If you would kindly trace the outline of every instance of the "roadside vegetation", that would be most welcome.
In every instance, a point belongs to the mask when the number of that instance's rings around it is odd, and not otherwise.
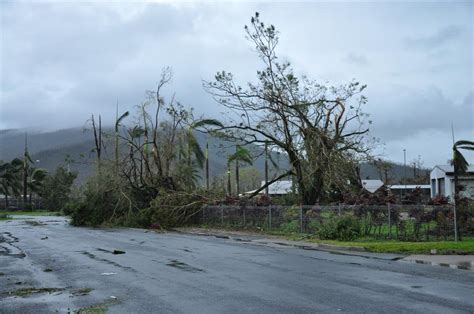
[[[24,158],[0,164],[0,191],[5,197],[5,218],[9,213],[9,196],[21,199],[24,211],[33,208],[35,196],[41,199],[41,208],[59,211],[71,217],[71,224],[78,226],[125,226],[164,229],[182,226],[206,224],[223,227],[265,230],[286,235],[307,233],[313,241],[336,241],[366,246],[371,250],[422,250],[433,245],[442,250],[449,250],[454,231],[455,240],[463,240],[462,244],[456,243],[453,249],[470,250],[471,239],[464,236],[474,234],[474,208],[472,201],[461,197],[462,186],[457,178],[466,171],[468,163],[462,154],[462,150],[474,150],[474,141],[457,141],[453,147],[453,163],[455,174],[455,208],[448,204],[448,199],[423,200],[419,190],[397,197],[385,191],[371,194],[362,189],[360,162],[370,162],[376,165],[387,184],[387,164],[371,155],[377,141],[369,135],[370,119],[363,109],[368,100],[363,94],[367,86],[354,80],[338,86],[327,85],[297,74],[290,64],[278,57],[279,32],[274,26],[265,24],[257,12],[243,30],[261,63],[254,82],[242,83],[231,72],[219,71],[212,80],[203,81],[204,88],[227,113],[217,119],[213,117],[196,116],[193,109],[180,103],[175,96],[165,98],[166,90],[173,76],[170,68],[164,68],[155,88],[147,92],[145,100],[130,111],[117,114],[112,129],[104,130],[101,115],[93,114],[86,123],[95,143],[89,154],[93,158],[94,172],[82,186],[75,188],[73,184],[78,174],[69,170],[70,159],[51,174],[35,166],[29,155],[26,140]],[[225,173],[215,178],[209,177],[213,159],[209,154],[209,139],[224,139],[234,152],[227,156]],[[268,185],[283,179],[293,181],[292,192],[278,199],[258,194],[268,190]],[[253,164],[259,154],[265,157],[265,184],[260,187],[257,176],[244,168]],[[269,207],[278,204],[291,205],[282,212],[273,214],[280,220],[272,225],[272,214],[267,214]],[[255,191],[244,196],[239,195],[249,186],[242,182],[245,175],[251,177]],[[289,161],[289,166],[283,169],[271,157],[273,151]],[[223,206],[231,206],[235,216],[224,221]],[[337,211],[324,211],[316,208],[322,204],[340,207]],[[202,148],[197,139],[198,134],[206,138],[206,146]],[[220,206],[211,217],[210,206]],[[273,172],[269,173],[268,164],[273,164]],[[421,205],[439,205],[427,209]],[[394,205],[407,205],[406,210]],[[420,241],[430,243],[424,248]]]

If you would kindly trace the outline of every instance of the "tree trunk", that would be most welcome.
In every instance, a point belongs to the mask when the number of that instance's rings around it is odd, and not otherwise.
[[[266,187],[265,190],[265,194],[268,198],[269,194],[268,179],[269,178],[268,167],[268,142],[265,142],[265,170],[264,168],[265,174],[265,183]]]
[[[235,170],[236,186],[236,191],[238,197],[240,193],[240,186],[239,169],[239,162],[240,161],[236,160],[235,166]]]
[[[459,225],[458,227],[457,220],[457,208],[459,197],[459,190],[460,192],[458,173],[459,171],[457,163],[454,163],[453,168],[454,166],[454,205],[453,214],[455,233],[455,241],[460,240]]]

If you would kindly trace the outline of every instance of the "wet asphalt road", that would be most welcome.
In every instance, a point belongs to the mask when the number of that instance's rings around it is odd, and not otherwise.
[[[402,262],[332,254],[327,252],[305,250],[287,247],[270,247],[220,238],[172,233],[160,234],[133,229],[110,230],[70,227],[62,217],[35,217],[41,224],[28,224],[23,220],[0,221],[0,313],[48,313],[73,311],[95,305],[112,313],[215,313],[246,312],[262,313],[367,312],[406,313],[420,312],[431,313],[474,313],[474,272]],[[20,298],[11,292],[26,288],[57,288],[62,290],[52,293],[34,293]],[[112,254],[113,249],[125,251],[125,254]]]

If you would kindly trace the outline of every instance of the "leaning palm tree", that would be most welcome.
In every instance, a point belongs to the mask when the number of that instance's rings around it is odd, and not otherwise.
[[[34,193],[38,194],[40,191],[44,181],[46,179],[47,175],[47,170],[40,168],[30,168],[31,173],[30,173],[28,177],[28,181],[27,185],[30,192],[29,196],[29,200],[30,206],[32,203],[32,194]]]
[[[251,165],[253,163],[253,159],[250,153],[246,148],[242,147],[238,144],[236,147],[236,152],[228,157],[228,161],[227,165],[228,169],[228,185],[229,195],[231,194],[230,185],[230,164],[235,161],[235,171],[236,187],[237,197],[240,193],[240,178],[239,173],[240,163],[246,163]]]
[[[198,166],[202,169],[206,160],[207,160],[208,156],[204,154],[194,134],[194,130],[207,126],[214,126],[223,127],[223,124],[217,120],[213,119],[201,119],[195,121],[191,123],[186,131],[187,153],[187,161],[189,166],[191,166],[192,160],[192,156],[194,155],[196,161]]]
[[[129,115],[129,112],[127,111],[124,113],[119,117],[118,116],[118,109],[117,107],[115,126],[115,165],[116,169],[115,170],[118,175],[119,163],[119,130],[121,122]]]
[[[458,239],[458,231],[457,220],[456,205],[458,204],[459,198],[460,187],[459,182],[459,175],[465,174],[468,168],[469,164],[463,155],[460,150],[469,150],[474,151],[474,141],[460,140],[453,144],[452,151],[453,149],[453,156],[451,162],[453,166],[454,170],[454,216],[455,240],[456,242]]]

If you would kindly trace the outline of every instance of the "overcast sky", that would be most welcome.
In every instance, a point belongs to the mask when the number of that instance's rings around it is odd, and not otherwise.
[[[131,109],[145,99],[143,91],[154,88],[163,67],[170,66],[174,73],[173,83],[166,89],[168,93],[175,92],[179,101],[201,113],[216,117],[221,109],[202,88],[202,79],[211,80],[218,70],[232,71],[242,83],[255,79],[255,72],[259,64],[252,45],[245,39],[243,28],[255,11],[260,12],[262,20],[275,25],[280,32],[279,58],[291,61],[297,74],[304,74],[323,83],[345,83],[354,78],[368,85],[367,94],[369,101],[365,109],[374,121],[370,133],[386,145],[378,150],[389,160],[403,162],[403,148],[407,149],[407,160],[411,161],[420,155],[427,167],[445,163],[450,156],[452,122],[457,139],[474,139],[473,21],[474,9],[472,2],[423,2],[415,4],[400,2],[361,3],[357,2],[329,3],[306,2],[273,4],[262,2],[228,3],[110,3],[66,2],[17,3],[1,1],[1,88],[0,129],[32,127],[47,130],[84,125],[91,113],[102,114],[105,120],[113,121],[117,100],[122,111]]]

